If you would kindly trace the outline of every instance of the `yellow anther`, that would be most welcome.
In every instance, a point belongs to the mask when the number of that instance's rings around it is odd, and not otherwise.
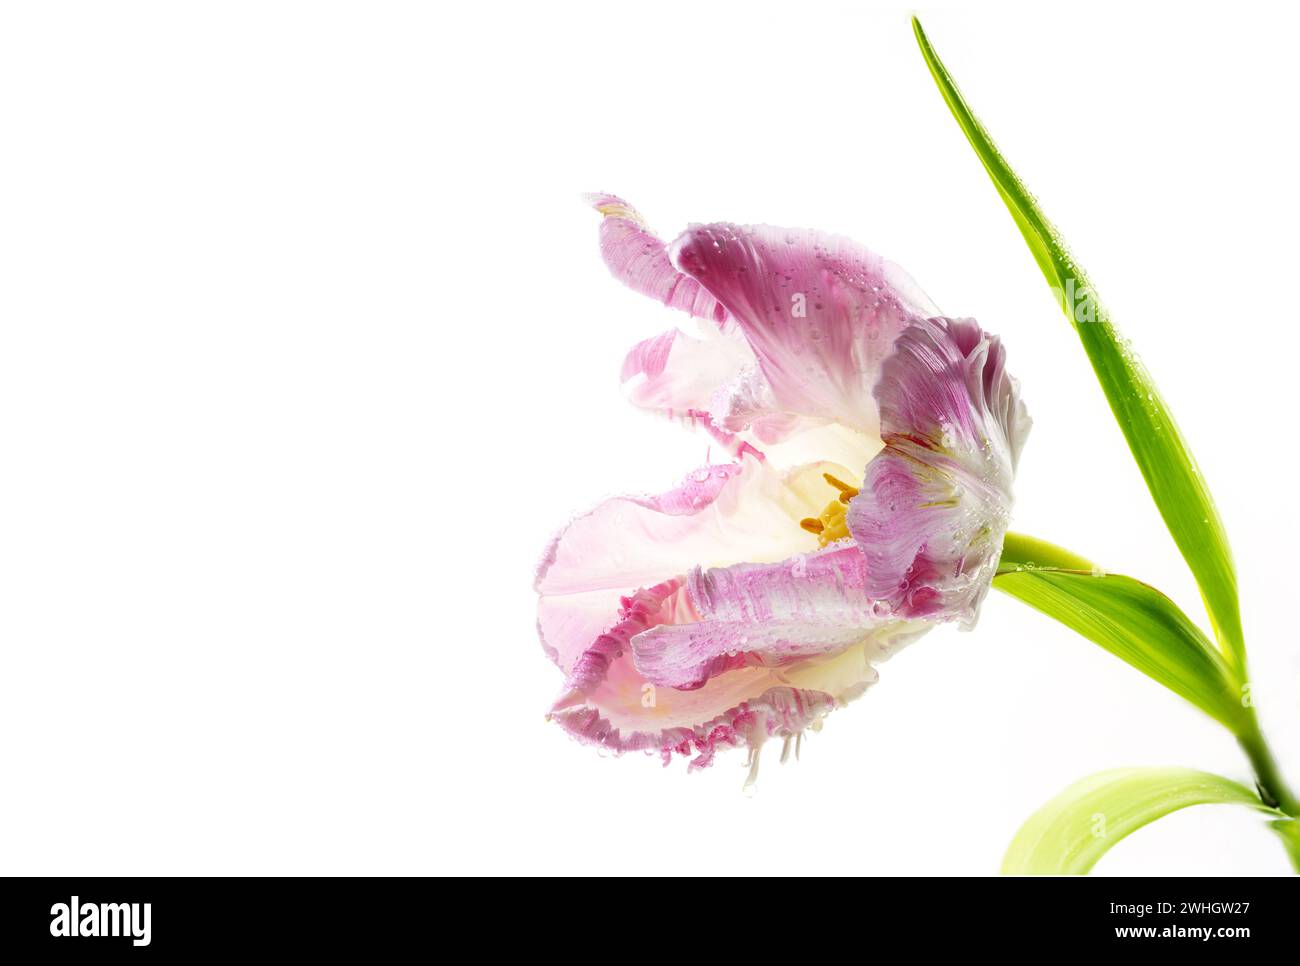
[[[826,481],[840,492],[840,498],[841,502],[846,503],[859,493],[858,489],[843,482],[829,473],[823,473],[823,476]]]
[[[828,473],[823,473],[825,480],[839,492],[837,498],[831,501],[816,518],[804,518],[799,525],[805,530],[816,535],[820,546],[824,547],[834,542],[850,536],[847,526],[847,506],[850,500],[860,493],[858,489],[847,484]]]

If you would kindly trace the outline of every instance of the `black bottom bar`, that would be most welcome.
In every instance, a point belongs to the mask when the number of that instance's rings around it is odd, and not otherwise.
[[[625,880],[597,883],[525,883],[523,896],[510,897],[510,884],[416,879],[13,879],[5,880],[0,911],[0,951],[135,958],[174,954],[268,951],[376,954],[440,947],[465,935],[504,951],[533,934],[538,944],[575,932],[575,917],[596,917],[607,943],[610,933],[626,928],[628,949],[636,949],[651,932],[678,923],[694,936],[734,934],[725,920],[729,908],[746,926],[744,944],[753,943],[753,904],[770,904],[789,939],[845,941],[844,929],[859,928],[841,918],[845,902],[859,908],[864,939],[907,943],[917,948],[981,949],[1050,953],[1108,948],[1155,952],[1200,946],[1231,953],[1293,947],[1300,924],[1300,879],[895,879],[832,883],[783,880],[775,891],[746,880],[723,884]]]

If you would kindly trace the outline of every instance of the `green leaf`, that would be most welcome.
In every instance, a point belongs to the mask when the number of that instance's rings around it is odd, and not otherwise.
[[[1264,805],[1255,793],[1240,784],[1210,773],[1180,768],[1129,768],[1098,773],[1075,783],[1035,812],[1022,826],[1007,849],[1001,872],[1006,875],[1086,874],[1107,851],[1129,834],[1169,813],[1197,804],[1236,804],[1248,806],[1289,823],[1285,815]]]
[[[998,572],[1019,571],[1039,567],[1092,572],[1096,566],[1090,561],[1058,546],[1037,538],[1009,531],[1005,536]]]
[[[1198,584],[1217,637],[1231,661],[1240,669],[1246,665],[1235,571],[1226,534],[1206,484],[1168,408],[1143,365],[1117,333],[1082,269],[1076,264],[1060,236],[972,112],[940,59],[932,48],[918,20],[913,18],[914,31],[927,65],[946,102],[992,180],[1081,341],[1110,406],[1165,523]]]
[[[1036,540],[1041,547],[1030,549],[1038,562],[1009,562],[1005,553],[993,586],[1061,622],[1205,711],[1238,735],[1249,728],[1249,709],[1243,706],[1240,684],[1224,658],[1176,605],[1157,590],[1133,578],[1077,567],[1060,568],[1045,560],[1041,548],[1052,546]]]

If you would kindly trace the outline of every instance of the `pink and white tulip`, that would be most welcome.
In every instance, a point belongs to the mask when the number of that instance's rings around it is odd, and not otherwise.
[[[699,468],[667,494],[613,498],[571,521],[546,549],[536,577],[541,643],[567,677],[550,716],[573,736],[610,750],[693,755],[692,767],[708,765],[721,747],[746,747],[756,768],[758,748],[771,737],[790,742],[878,680],[875,665],[940,622],[972,626],[995,571],[1009,517],[1013,473],[1030,424],[1000,342],[969,319],[946,319],[901,269],[847,240],[810,231],[724,224],[692,226],[669,245],[654,236],[633,208],[605,194],[590,199],[602,214],[601,253],[615,275],[632,288],[698,319],[698,336],[674,328],[631,349],[621,377],[632,403],[704,429],[727,447],[733,461]]]

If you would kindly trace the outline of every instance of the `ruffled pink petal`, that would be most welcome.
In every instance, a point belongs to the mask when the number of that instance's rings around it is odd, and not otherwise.
[[[803,621],[706,621],[656,629],[639,636],[634,649],[636,668],[653,684],[693,691],[721,673],[749,666],[780,667],[805,659],[835,653],[862,641],[870,633],[866,629],[835,623],[829,620],[815,619]]]
[[[729,322],[727,311],[697,281],[679,272],[670,262],[665,243],[648,230],[644,220],[634,208],[617,196],[606,194],[590,194],[585,198],[595,209],[605,216],[601,224],[600,241],[603,259],[615,277],[633,289],[670,307],[684,311],[722,327]]]
[[[709,401],[709,413],[715,424],[739,435],[747,435],[766,448],[822,426],[836,425],[821,417],[812,417],[785,411],[756,361],[738,368],[729,380],[718,383]]]
[[[696,617],[686,599],[681,578],[638,591],[623,600],[618,620],[577,659],[550,717],[578,739],[620,753],[627,751],[656,752],[667,762],[674,754],[695,755],[692,768],[710,764],[716,751],[726,747],[748,747],[754,754],[769,737],[793,738],[818,722],[836,703],[834,696],[816,689],[792,687],[763,668],[745,669],[690,692],[657,687],[644,679],[632,664],[629,642],[634,636],[667,621]]]
[[[538,603],[537,630],[544,652],[562,669],[567,670],[579,654],[599,635],[610,627],[619,611],[620,601],[629,589],[620,587],[566,594],[540,597]]]
[[[557,711],[580,702],[606,680],[609,670],[630,646],[632,637],[665,622],[673,623],[698,619],[687,595],[680,593],[684,583],[678,578],[673,578],[647,589],[639,589],[634,594],[621,598],[620,618],[609,630],[599,635],[579,656],[570,670],[561,696],[551,710]]]
[[[805,230],[716,224],[691,227],[671,245],[670,253],[677,268],[698,282],[730,313],[756,355],[763,382],[732,386],[731,419],[768,412],[786,413],[843,423],[873,438],[878,432],[877,408],[871,393],[895,339],[911,321],[937,314],[937,309],[902,270],[846,239]]]
[[[653,684],[692,690],[721,674],[747,667],[783,668],[860,645],[866,664],[882,661],[903,643],[916,638],[926,627],[895,619],[888,605],[872,598],[866,591],[868,580],[865,556],[852,540],[845,540],[813,553],[770,565],[744,564],[706,570],[696,568],[688,577],[683,615],[698,614],[693,623],[688,616],[637,633],[630,639],[636,667]]]
[[[709,554],[715,538],[731,536],[710,511],[725,493],[729,497],[717,511],[722,514],[741,509],[739,481],[746,467],[739,463],[705,466],[693,472],[674,489],[656,495],[615,497],[573,520],[555,536],[543,554],[535,579],[535,589],[542,596],[642,586],[682,571],[702,554]],[[735,534],[739,554],[749,549],[745,534]]]
[[[617,497],[576,518],[551,541],[540,562],[534,586],[540,595],[538,625],[545,650],[567,672],[598,635],[612,626],[622,596],[682,574],[697,565],[718,566],[744,560],[769,561],[816,547],[816,538],[800,529],[798,519],[818,510],[828,497],[818,464],[782,474],[742,447],[738,463],[703,467],[688,476],[678,487],[660,495]]]
[[[753,365],[753,355],[742,340],[735,336],[715,333],[699,339],[673,329],[637,344],[625,357],[620,377],[629,400],[638,407],[672,417],[684,417],[693,412],[708,412],[720,387],[737,381],[745,370]]]
[[[970,627],[995,571],[1010,513],[1014,468],[1031,424],[1016,385],[1005,369],[1005,353],[999,340],[984,333],[974,321],[936,318],[915,323],[899,338],[876,387],[885,449],[870,462],[861,492],[851,503],[846,522],[867,558],[866,594],[887,603],[899,615],[959,620]]]

